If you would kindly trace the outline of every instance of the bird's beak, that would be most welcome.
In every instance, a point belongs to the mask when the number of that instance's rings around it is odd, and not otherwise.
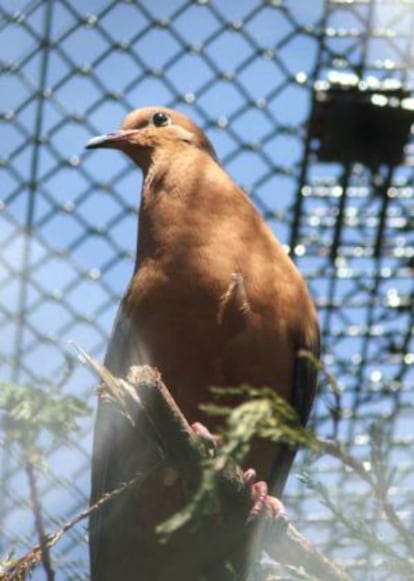
[[[122,130],[114,132],[94,137],[89,140],[86,145],[86,149],[105,148],[117,148],[122,149],[123,146],[131,142],[130,139],[132,135],[136,133],[136,130]]]

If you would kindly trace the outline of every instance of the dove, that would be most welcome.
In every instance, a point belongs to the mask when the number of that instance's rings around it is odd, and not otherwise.
[[[298,354],[305,349],[319,358],[319,330],[316,310],[304,279],[284,248],[248,197],[221,166],[212,144],[202,130],[183,113],[160,106],[140,108],[130,113],[119,130],[92,138],[87,145],[88,149],[116,149],[127,155],[142,172],[142,187],[138,217],[136,258],[132,276],[119,307],[104,363],[115,376],[126,377],[130,366],[147,364],[156,368],[188,421],[215,431],[221,420],[203,414],[200,404],[212,401],[211,386],[235,386],[270,387],[294,407],[302,424],[307,423],[315,393],[317,380],[315,366]],[[116,473],[122,450],[111,450],[111,419],[104,403],[99,402],[95,431],[92,467],[92,503],[119,484]],[[296,451],[282,445],[256,438],[252,444],[246,463],[277,497],[281,495]]]

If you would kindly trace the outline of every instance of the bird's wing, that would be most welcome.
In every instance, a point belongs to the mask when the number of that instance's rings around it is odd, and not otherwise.
[[[148,359],[135,325],[131,321],[121,303],[114,324],[111,334],[110,340],[105,357],[104,364],[110,370],[112,374],[118,377],[124,377],[128,374],[129,368],[133,365],[142,365],[147,363]]]
[[[308,359],[299,354],[300,350],[310,351],[315,357],[319,357],[319,335],[317,323],[313,318],[312,311],[308,310],[308,338],[305,338],[300,330],[295,334],[295,343],[292,347],[271,356],[264,365],[268,367],[266,378],[273,377],[273,385],[278,383],[277,371],[273,363],[278,356],[286,359],[287,365],[283,371],[292,377],[291,388],[286,396],[298,414],[300,422],[304,426],[308,419],[315,394],[317,379],[317,371],[315,365]],[[240,350],[249,361],[249,366],[253,367],[255,363],[255,352],[259,347],[255,340],[257,336],[248,341],[247,336],[250,318],[253,314],[242,273],[238,272],[233,274],[231,282],[221,302],[219,317],[225,339],[225,353],[229,351],[236,342],[240,345],[240,339],[245,335],[249,353]],[[263,446],[253,443],[252,454],[263,454],[267,456],[268,468],[266,472],[272,492],[276,495],[280,495],[283,490],[296,450],[282,444],[273,445],[271,453],[269,453],[269,446]],[[267,345],[262,344],[261,349],[268,349]],[[243,366],[243,362],[238,361],[236,365]],[[244,372],[247,376],[248,370],[244,366]],[[256,352],[256,358],[259,359],[260,354]],[[235,365],[234,356],[231,362]],[[230,379],[229,385],[233,384]]]
[[[118,408],[113,403],[99,399],[94,435],[92,464],[91,505],[95,504],[107,492],[114,490],[130,477],[131,473],[128,456],[128,450],[124,443],[128,438],[128,424]],[[121,305],[117,313],[104,363],[115,377],[126,377],[131,365],[137,365],[145,363],[145,357],[141,347],[138,334],[124,313]],[[102,553],[110,545],[106,540],[110,528],[109,524],[111,517],[111,507],[107,503],[91,514],[90,525],[90,545],[91,568],[94,578],[100,578],[100,565]]]
[[[108,480],[107,467],[110,463],[108,456],[108,450],[112,450],[114,442],[113,437],[117,432],[119,422],[125,421],[114,405],[105,401],[100,397],[98,401],[98,407],[95,428],[93,449],[92,492],[92,502],[96,502],[104,492],[110,489],[110,484]],[[145,363],[144,356],[136,329],[125,314],[121,304],[116,317],[105,357],[104,364],[115,377],[126,378],[131,365],[139,365]]]
[[[305,426],[308,420],[316,391],[317,383],[317,368],[314,361],[300,353],[300,351],[305,351],[309,353],[311,357],[318,359],[320,355],[320,333],[317,325],[315,325],[315,330],[312,339],[304,341],[297,345],[297,352],[294,365],[294,374],[292,400],[292,404],[298,415],[302,425]]]
[[[291,405],[296,410],[301,425],[305,426],[308,420],[315,395],[317,386],[317,369],[314,363],[309,359],[300,355],[299,351],[303,350],[308,352],[318,359],[320,351],[320,340],[318,327],[316,326],[316,332],[313,342],[305,343],[298,346],[294,363],[294,370]],[[270,486],[272,493],[277,496],[281,495],[285,486],[288,476],[296,454],[297,449],[281,444],[277,449],[274,463],[270,479]]]

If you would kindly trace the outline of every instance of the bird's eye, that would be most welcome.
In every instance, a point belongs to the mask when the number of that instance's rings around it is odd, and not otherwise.
[[[156,127],[159,127],[167,125],[170,121],[169,116],[165,113],[160,111],[154,114],[152,119],[153,123]]]

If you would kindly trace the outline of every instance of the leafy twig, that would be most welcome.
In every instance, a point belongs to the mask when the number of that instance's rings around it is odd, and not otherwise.
[[[361,461],[350,455],[339,442],[318,438],[311,430],[301,427],[290,406],[272,390],[266,388],[258,389],[245,387],[229,390],[232,395],[244,396],[249,399],[236,408],[222,408],[220,413],[228,414],[227,428],[223,435],[226,446],[232,455],[236,452],[237,460],[241,460],[240,449],[245,453],[252,438],[256,436],[274,441],[280,441],[294,447],[302,446],[320,455],[327,454],[339,460],[344,465],[348,467],[369,485],[388,521],[398,533],[407,548],[414,554],[414,540],[411,533],[407,530],[387,496],[387,489],[381,479],[377,480]],[[216,414],[217,406],[205,406],[205,410]],[[214,391],[219,394],[224,396],[228,390],[219,388]]]
[[[27,455],[25,464],[25,468],[29,483],[30,497],[35,523],[35,527],[39,541],[40,558],[45,572],[47,581],[54,581],[55,576],[50,553],[47,541],[47,536],[44,525],[41,505],[38,492],[34,464],[32,455]]]
[[[341,509],[331,498],[325,486],[318,482],[316,483],[307,477],[302,477],[302,480],[319,494],[323,503],[330,511],[346,528],[349,532],[367,545],[391,559],[394,560],[405,573],[410,573],[410,580],[414,575],[414,567],[412,563],[397,552],[394,548],[392,544],[382,541],[371,528],[368,528],[366,522],[361,518],[355,517],[355,515],[348,517],[345,510]]]
[[[389,522],[399,534],[404,543],[411,552],[414,553],[414,541],[411,534],[407,530],[394,508],[388,499],[384,491],[384,487],[378,484],[362,462],[353,457],[341,446],[338,443],[326,441],[319,439],[322,451],[338,459],[344,464],[350,468],[362,478],[371,488],[374,494]]]
[[[136,474],[133,478],[112,491],[104,494],[95,504],[82,511],[67,521],[54,533],[44,534],[43,541],[43,549],[40,543],[32,548],[31,550],[8,566],[5,572],[0,574],[0,581],[21,581],[32,570],[34,566],[41,562],[44,554],[57,544],[66,532],[88,517],[103,505],[129,488],[144,478],[141,474]]]

